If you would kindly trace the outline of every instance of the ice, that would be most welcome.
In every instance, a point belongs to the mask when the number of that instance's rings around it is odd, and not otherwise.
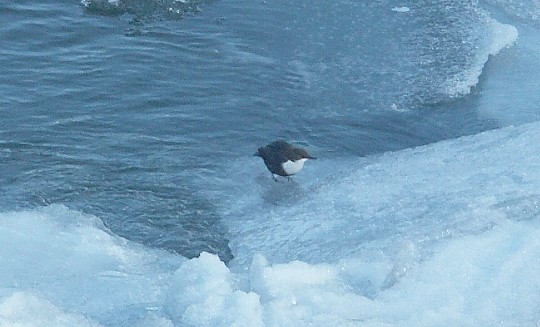
[[[119,0],[114,0],[100,1],[85,0],[81,0],[81,4],[86,7],[90,7],[89,6],[98,4],[102,6],[106,4],[107,5],[118,7],[120,6],[121,1]]]
[[[233,271],[252,274],[252,284],[263,301],[269,299],[294,316],[297,312],[292,309],[300,296],[311,293],[324,294],[328,290],[314,286],[314,274],[338,296],[351,296],[351,306],[330,307],[333,301],[329,301],[325,310],[318,308],[297,319],[304,321],[309,318],[316,325],[325,323],[316,316],[323,313],[344,324],[371,321],[403,326],[410,325],[428,325],[438,317],[441,325],[509,325],[517,321],[527,326],[540,318],[534,307],[538,301],[536,287],[519,300],[512,290],[526,288],[528,283],[538,283],[538,278],[530,273],[525,262],[535,260],[533,253],[539,253],[538,242],[530,242],[538,235],[540,164],[539,146],[535,140],[540,136],[540,124],[534,123],[524,126],[507,128],[422,147],[355,160],[332,160],[322,158],[296,177],[296,183],[274,183],[264,176],[254,184],[233,174],[233,179],[239,179],[246,196],[238,196],[239,190],[234,193],[238,199],[224,203],[235,259],[230,263]],[[504,299],[499,302],[483,296],[487,290],[508,294],[507,300],[517,304],[504,308]],[[335,273],[344,261],[355,268],[356,274]],[[366,308],[365,299],[373,307],[363,314],[359,308]],[[519,264],[513,258],[525,252]],[[264,255],[264,264],[252,264],[261,261],[260,254]],[[517,277],[521,273],[526,276],[527,282]],[[490,279],[495,275],[499,276],[497,284]],[[514,314],[518,308],[523,308],[522,314]],[[315,308],[316,304],[310,303],[307,308]],[[388,314],[375,314],[381,309]],[[429,293],[437,288],[439,294]],[[513,270],[513,277],[505,274]],[[408,310],[398,311],[404,305]],[[295,281],[295,276],[305,276]]]
[[[485,17],[487,28],[486,35],[490,35],[487,39],[488,43],[482,51],[480,51],[476,54],[476,58],[470,68],[457,76],[449,79],[444,87],[447,94],[453,97],[469,94],[472,88],[478,84],[480,76],[490,56],[497,55],[500,51],[513,45],[516,41],[518,37],[518,31],[514,26],[501,23],[490,17]]]
[[[28,317],[21,316],[19,320],[30,326],[42,326],[37,319],[34,324],[32,311],[37,307],[51,307],[59,310],[44,310],[42,319],[47,320],[46,314],[50,311],[50,319],[62,316],[64,311],[82,315],[108,327],[113,320],[116,325],[122,326],[145,318],[146,314],[152,312],[154,307],[160,306],[164,299],[163,286],[184,259],[169,254],[163,251],[148,251],[137,245],[110,234],[96,217],[84,215],[60,205],[54,205],[42,209],[0,214],[0,303],[8,308],[15,302],[21,309],[21,314],[27,313]],[[14,316],[0,312],[0,325],[9,323]]]
[[[405,13],[410,11],[410,8],[408,7],[403,6],[401,7],[396,7],[392,8],[392,11],[401,13]]]
[[[257,160],[246,166],[251,157],[230,166],[238,174],[214,183],[227,187],[232,198],[217,204],[230,230],[235,259],[227,267],[217,256],[205,253],[190,261],[178,255],[132,243],[112,234],[98,219],[60,205],[0,214],[0,326],[374,326],[536,326],[540,321],[540,260],[540,143],[540,123],[531,123],[373,157],[329,160],[322,158],[296,176],[295,182],[274,183]],[[238,168],[261,172],[255,180]]]
[[[435,254],[420,265],[415,267],[397,284],[381,292],[373,298],[361,294],[353,285],[373,273],[383,275],[389,272],[387,264],[374,265],[353,259],[329,264],[310,264],[300,261],[271,265],[261,256],[257,256],[249,269],[249,293],[236,290],[230,293],[234,285],[232,276],[215,258],[210,266],[211,256],[192,260],[190,272],[198,276],[194,279],[187,276],[189,295],[196,289],[196,297],[205,299],[194,301],[194,305],[202,305],[191,318],[182,321],[201,326],[219,325],[226,320],[226,325],[250,326],[296,326],[301,325],[324,326],[454,326],[513,326],[517,325],[534,326],[539,320],[538,305],[540,298],[540,276],[536,273],[540,267],[540,262],[534,258],[540,253],[540,228],[538,224],[524,224],[513,221],[509,221],[479,236],[473,235],[446,242],[436,249]],[[235,293],[243,295],[245,301],[235,301]],[[230,319],[251,316],[251,319],[236,321]],[[208,283],[216,285],[226,282],[218,287],[207,288]],[[213,301],[219,301],[219,305],[209,306]],[[230,311],[236,312],[231,316],[225,315]],[[221,269],[220,277],[214,275]],[[235,313],[240,309],[244,315]],[[222,301],[230,301],[224,306]]]
[[[39,298],[31,294],[20,292],[16,292],[5,300],[0,306],[0,326],[4,327],[13,326],[36,326],[45,327],[49,326],[54,327],[70,327],[74,326],[87,327],[98,327],[100,325],[80,315],[68,313],[64,312],[48,301]]]
[[[422,147],[340,163],[322,157],[296,177],[297,183],[251,183],[245,177],[233,175],[232,179],[239,179],[243,189],[234,191],[237,200],[224,203],[224,215],[230,231],[231,245],[236,256],[232,266],[246,267],[255,253],[263,253],[271,263],[281,263],[299,260],[315,263],[331,262],[337,258],[374,253],[382,249],[389,258],[398,260],[401,244],[411,241],[419,248],[420,256],[434,243],[444,239],[482,232],[493,227],[502,219],[521,219],[510,214],[519,210],[502,209],[501,203],[512,202],[512,206],[522,206],[530,220],[538,213],[533,205],[540,195],[535,187],[540,169],[539,150],[535,143],[538,125],[504,129]],[[259,198],[252,195],[259,193]]]
[[[540,253],[540,243],[538,239],[540,230],[538,224],[522,224],[512,221],[508,221],[490,231],[478,236],[470,236],[449,242],[440,248],[432,258],[420,266],[397,286],[381,295],[380,300],[390,305],[386,309],[397,311],[400,320],[408,321],[407,325],[431,325],[448,326],[454,324],[462,326],[535,326],[540,320],[538,306],[540,299],[540,289],[539,278],[535,272],[540,268],[540,263],[533,258]],[[419,306],[425,309],[419,311]]]
[[[519,31],[519,40],[512,49],[493,58],[486,67],[486,78],[482,80],[482,95],[479,99],[479,106],[478,110],[482,116],[497,121],[500,126],[518,125],[539,120],[540,112],[537,105],[540,101],[540,94],[538,90],[540,71],[540,65],[536,65],[540,59],[540,35],[537,28],[517,24]],[[525,5],[531,5],[524,2],[515,2]],[[513,1],[507,1],[509,5]]]
[[[169,303],[169,311],[176,321],[197,326],[263,326],[259,301],[259,295],[233,289],[233,275],[217,257],[203,252],[200,257],[186,262],[176,272],[172,280],[173,286],[170,291]]]

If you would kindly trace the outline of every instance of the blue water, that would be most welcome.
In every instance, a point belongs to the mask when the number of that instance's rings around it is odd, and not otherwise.
[[[540,120],[539,6],[510,0],[456,1],[302,1],[205,1],[105,0],[41,2],[31,0],[0,4],[0,212],[24,212],[57,207],[98,218],[107,232],[153,250],[165,250],[192,259],[205,250],[227,263],[250,249],[285,246],[281,260],[314,259],[300,254],[313,250],[301,241],[286,245],[294,236],[261,235],[240,230],[233,220],[241,220],[258,210],[246,203],[281,213],[289,206],[305,209],[303,202],[308,193],[357,168],[359,157],[373,163],[386,154]],[[256,148],[276,139],[285,139],[307,147],[321,161],[307,164],[295,182],[274,184],[261,161],[251,157]],[[376,227],[361,232],[355,240],[368,242],[405,233],[403,228],[385,228],[383,237]],[[417,238],[456,233],[461,223],[454,221],[440,230],[432,223]],[[238,260],[237,267],[251,260],[250,254]],[[404,6],[409,10],[392,10]]]

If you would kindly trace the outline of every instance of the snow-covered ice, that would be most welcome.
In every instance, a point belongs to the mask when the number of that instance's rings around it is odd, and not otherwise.
[[[319,161],[298,178],[298,183],[266,184],[246,178],[243,191],[230,187],[237,200],[221,203],[236,257],[228,267],[214,255],[204,253],[198,258],[188,260],[180,256],[129,242],[110,233],[97,218],[57,205],[31,210],[1,213],[0,218],[0,326],[330,326],[536,326],[540,321],[540,219],[540,123],[531,123],[378,156],[332,162],[328,159]],[[284,187],[292,188],[285,203],[279,197]]]

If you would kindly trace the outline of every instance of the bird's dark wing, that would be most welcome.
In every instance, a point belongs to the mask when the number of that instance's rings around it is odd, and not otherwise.
[[[281,153],[276,151],[267,145],[266,147],[259,148],[259,152],[265,163],[267,167],[272,173],[283,176],[286,176],[286,172],[283,170],[282,163],[288,160],[286,156]]]
[[[268,148],[273,150],[274,153],[278,153],[280,154],[279,158],[280,162],[284,162],[289,160],[293,160],[295,161],[301,158],[295,151],[295,147],[288,143],[284,141],[275,141],[273,142],[267,146]]]

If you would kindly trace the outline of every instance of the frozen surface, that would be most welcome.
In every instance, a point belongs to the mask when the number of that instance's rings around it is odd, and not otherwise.
[[[14,326],[67,327],[75,326],[88,327],[96,327],[100,325],[82,316],[82,315],[64,312],[47,300],[41,299],[34,295],[23,292],[17,292],[6,298],[4,302],[0,305],[0,326]]]
[[[518,37],[518,31],[514,26],[501,23],[494,19],[487,16],[484,18],[486,22],[486,34],[490,36],[486,40],[487,45],[485,46],[484,51],[480,51],[475,55],[476,61],[472,63],[468,70],[466,70],[461,74],[449,79],[445,84],[446,91],[451,97],[462,96],[470,93],[472,87],[476,86],[478,83],[484,67],[490,57],[498,54],[502,49],[510,47],[515,43]]]
[[[410,11],[410,8],[408,7],[402,6],[404,7],[396,7],[392,8],[392,11],[401,13],[405,13]]]
[[[540,320],[540,260],[540,197],[539,122],[369,158],[333,163],[322,161],[307,166],[300,183],[276,183],[262,173],[257,183],[244,185],[243,197],[237,198],[237,208],[224,201],[236,258],[228,269],[215,255],[204,253],[198,258],[187,260],[177,255],[149,249],[110,234],[98,219],[57,205],[35,210],[4,213],[0,215],[0,326],[324,326],[535,326]],[[273,198],[266,195],[267,187],[273,187]]]
[[[0,215],[0,317],[0,326],[43,326],[46,321],[51,326],[75,326],[74,321],[79,321],[81,326],[93,326],[102,321],[106,321],[108,325],[126,326],[131,322],[146,318],[156,304],[161,302],[163,287],[183,258],[159,251],[150,251],[109,234],[98,219],[80,214],[61,206],[54,205],[40,210],[5,213]]]
[[[292,260],[303,260],[315,263],[326,262],[347,256],[394,249],[404,242],[412,241],[417,247],[428,249],[440,240],[481,233],[496,226],[501,219],[521,220],[534,218],[538,211],[539,192],[536,187],[540,165],[538,147],[534,139],[538,136],[538,124],[533,124],[520,127],[513,127],[417,148],[349,161],[332,162],[328,159],[309,162],[297,179],[298,183],[267,183],[266,179],[255,183],[234,174],[233,179],[240,178],[242,187],[231,194],[245,194],[223,205],[237,258],[236,263],[245,267],[253,254],[263,252],[271,262],[286,262]],[[261,194],[257,198],[251,194]]]

